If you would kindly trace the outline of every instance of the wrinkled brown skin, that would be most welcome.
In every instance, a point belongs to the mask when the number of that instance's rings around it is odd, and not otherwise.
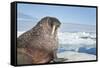
[[[31,29],[23,34],[17,38],[17,63],[18,65],[25,64],[39,64],[50,63],[52,60],[57,58],[57,51],[58,45],[57,34],[57,30],[60,25],[60,21],[57,19],[53,17],[45,17],[43,18],[38,22],[36,26]],[[56,27],[55,31],[53,35],[51,34],[53,26],[54,24]]]

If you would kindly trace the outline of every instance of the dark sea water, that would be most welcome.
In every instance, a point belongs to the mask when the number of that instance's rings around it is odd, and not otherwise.
[[[91,54],[96,55],[96,48],[90,48],[88,49],[84,47],[80,47],[78,51],[78,52]]]
[[[96,48],[90,48],[88,49],[84,47],[80,47],[78,51],[77,52],[81,53],[85,53],[89,54],[96,55]],[[58,54],[59,53],[66,51],[76,51],[74,49],[68,50],[63,48],[59,48],[58,50]]]

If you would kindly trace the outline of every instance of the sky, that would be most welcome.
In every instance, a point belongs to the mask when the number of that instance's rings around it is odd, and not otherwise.
[[[26,30],[32,27],[42,18],[46,16],[50,16],[55,17],[60,20],[60,21],[62,25],[62,27],[64,26],[64,28],[62,28],[60,29],[64,30],[66,29],[65,24],[68,25],[66,24],[71,24],[70,27],[71,28],[73,28],[74,23],[75,24],[79,24],[83,25],[84,23],[84,29],[86,24],[87,25],[91,27],[94,27],[90,29],[89,27],[90,30],[93,29],[95,30],[96,20],[96,8],[81,7],[69,6],[60,6],[44,5],[28,4],[19,3],[17,7],[17,11],[18,19],[17,17],[18,23],[18,30],[21,31]],[[74,26],[75,28],[80,29],[78,28]]]

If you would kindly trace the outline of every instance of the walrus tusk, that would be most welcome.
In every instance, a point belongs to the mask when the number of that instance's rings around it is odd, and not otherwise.
[[[53,35],[55,31],[55,27],[57,26],[53,25],[52,32],[51,34]]]

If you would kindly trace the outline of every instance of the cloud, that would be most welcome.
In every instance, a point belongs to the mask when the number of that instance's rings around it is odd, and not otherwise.
[[[28,19],[33,19],[33,17],[27,14],[21,13],[23,12],[19,12],[17,13],[18,17],[19,20],[19,18]]]
[[[25,13],[18,12],[17,25],[18,25],[17,30],[20,31],[26,31],[32,28],[33,27],[35,27],[33,26],[37,23],[38,19],[35,17],[30,16],[32,15],[23,14]]]

